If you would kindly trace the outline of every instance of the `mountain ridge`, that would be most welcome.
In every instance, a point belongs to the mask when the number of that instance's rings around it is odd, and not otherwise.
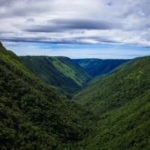
[[[88,73],[78,65],[71,60],[71,59],[67,57],[63,57],[59,56],[60,57],[40,56],[23,56],[19,58],[22,60],[22,61],[30,71],[40,78],[40,79],[46,83],[57,87],[61,89],[65,92],[69,93],[73,93],[77,91],[83,86],[91,79],[90,75],[88,75]]]
[[[130,60],[126,59],[106,59],[90,58],[85,59],[87,58],[83,59],[73,59],[74,63],[75,62],[85,69],[93,78],[99,76],[104,75],[110,72],[117,67],[122,64]]]

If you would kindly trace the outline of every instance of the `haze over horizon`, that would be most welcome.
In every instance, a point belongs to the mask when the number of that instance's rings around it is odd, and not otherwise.
[[[1,22],[0,35],[0,39],[7,48],[14,51],[18,55],[38,55],[61,56],[66,56],[72,58],[82,58],[123,59],[128,59],[137,57],[150,55],[150,41],[149,43],[150,35],[150,11],[149,7],[150,1],[146,0],[141,1],[139,0],[134,1],[130,0],[123,1],[119,0],[81,0],[72,1],[64,0],[46,0],[42,1],[38,0],[26,0],[22,1],[16,0],[0,0],[0,16]]]

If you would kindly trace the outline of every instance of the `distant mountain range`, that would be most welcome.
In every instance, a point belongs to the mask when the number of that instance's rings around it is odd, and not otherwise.
[[[80,65],[83,68],[93,77],[94,77],[106,74],[110,72],[117,67],[122,64],[130,60],[120,59],[105,59],[107,60],[103,59],[105,60],[101,59],[94,59],[90,58],[92,59],[73,59],[73,61]]]
[[[0,42],[0,142],[1,140],[0,150],[84,150],[150,150],[150,94],[150,57],[137,58],[124,63],[113,69],[106,72],[104,76],[101,74],[93,75],[93,80],[90,76],[84,69],[70,59],[65,57],[21,57],[21,59],[13,53],[5,49]],[[64,93],[64,91],[74,96],[72,100],[68,99]],[[102,76],[95,80],[94,76]],[[107,66],[111,66],[109,62]]]

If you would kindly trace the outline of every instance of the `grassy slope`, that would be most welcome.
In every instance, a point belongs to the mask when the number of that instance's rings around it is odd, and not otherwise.
[[[53,85],[60,88],[69,93],[72,93],[80,89],[84,84],[88,82],[91,78],[86,71],[83,70],[80,66],[75,63],[70,59],[66,57],[55,57],[39,56],[29,57],[31,56],[27,56],[25,57],[20,57],[23,62],[32,72],[46,83]]]
[[[72,143],[76,142],[82,139],[87,133],[88,129],[85,124],[89,118],[85,117],[87,113],[90,115],[90,113],[85,111],[80,107],[72,102],[66,100],[66,98],[58,92],[58,90],[52,87],[47,86],[38,79],[27,70],[25,66],[21,63],[17,56],[12,53],[8,51],[0,44],[0,106],[0,142],[1,140],[0,149],[3,150],[8,150],[6,149],[15,150],[34,150],[32,149],[41,150],[45,150],[58,149],[62,150],[64,145],[71,142]]]
[[[103,59],[74,59],[73,61],[77,63],[82,67],[93,77],[100,76],[98,75],[103,75],[108,73],[120,65],[128,61],[129,60],[114,59],[110,60],[112,59],[101,60]]]
[[[100,119],[97,125],[97,132],[93,136],[86,139],[81,145],[81,149],[92,150],[92,149],[97,150],[150,150],[150,127],[149,129],[150,121],[149,119],[150,115],[150,66],[149,68],[150,61],[150,57],[144,57],[142,58],[138,58],[131,61],[121,66],[112,73],[98,81],[94,83],[94,82],[82,91],[76,95],[74,99],[94,112],[95,113],[100,115]]]

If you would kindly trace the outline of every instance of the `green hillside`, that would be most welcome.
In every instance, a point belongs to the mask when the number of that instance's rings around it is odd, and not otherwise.
[[[0,139],[1,143],[0,146],[0,150],[61,150],[65,149],[66,145],[72,144],[77,142],[84,138],[89,132],[90,126],[87,125],[89,121],[93,116],[90,112],[85,110],[72,102],[67,100],[66,97],[59,93],[59,91],[55,88],[48,86],[43,83],[26,69],[26,68],[21,62],[19,58],[11,52],[6,50],[0,43]]]
[[[23,62],[30,70],[32,72],[42,80],[46,83],[58,87],[64,91],[68,93],[72,93],[78,90],[84,85],[91,79],[90,75],[88,75],[88,73],[78,65],[75,63],[70,59],[66,57],[56,57],[38,56],[26,56],[24,57],[20,57]]]
[[[119,59],[105,59],[107,60],[103,59],[105,60],[101,59],[73,59],[73,61],[80,65],[82,67],[93,77],[94,77],[106,74],[110,72],[117,67],[122,64],[128,61],[129,60]]]
[[[57,88],[48,85],[44,83],[27,69],[16,55],[11,52],[6,50],[0,42],[0,123],[0,150],[149,150],[150,148],[150,89],[150,57],[137,58],[126,63],[120,66],[112,72],[98,79],[94,82],[89,83],[85,88],[75,95],[73,101],[68,100],[65,96],[61,94]],[[52,66],[58,67],[57,60]],[[41,56],[37,58],[41,61]],[[42,69],[43,65],[38,67]],[[67,69],[61,71],[64,73]],[[58,58],[57,56],[51,59]]]
[[[150,57],[144,57],[142,58],[138,58],[128,62],[122,65],[113,72],[107,76],[102,78],[98,81],[88,85],[88,87],[84,89],[75,96],[74,99],[87,108],[92,111],[96,114],[100,116],[100,119],[97,124],[96,129],[97,127],[97,132],[93,135],[84,140],[81,144],[81,149],[92,150],[92,149],[97,150],[150,150],[150,118],[149,120],[150,114],[150,66],[149,68],[150,61]]]

